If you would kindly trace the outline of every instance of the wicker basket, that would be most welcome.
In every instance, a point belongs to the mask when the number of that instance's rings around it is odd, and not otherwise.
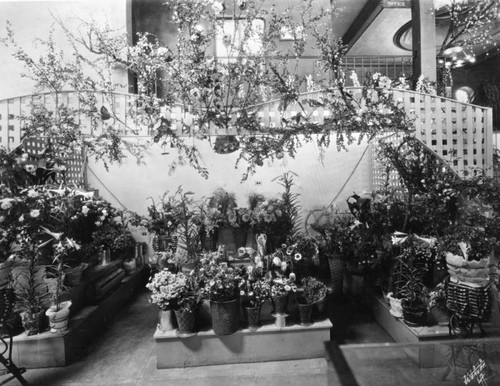
[[[493,296],[492,295],[491,284],[476,287],[468,285],[464,283],[456,283],[449,280],[446,284],[446,303],[449,310],[462,317],[470,318],[479,321],[487,320],[491,313]]]

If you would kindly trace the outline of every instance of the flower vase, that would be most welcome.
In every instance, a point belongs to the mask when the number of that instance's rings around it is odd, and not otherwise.
[[[162,332],[166,332],[171,331],[175,329],[174,316],[174,314],[172,310],[160,310],[159,313],[159,322],[157,326],[158,330]]]
[[[26,335],[30,336],[39,334],[44,331],[46,323],[45,320],[46,320],[45,313],[42,311],[35,313],[23,312],[19,315],[21,315],[22,325],[25,331]]]
[[[177,334],[178,337],[189,337],[195,335],[195,306],[192,307],[179,309],[174,311],[177,322],[178,327]]]
[[[56,306],[52,306],[46,311],[46,315],[48,318],[50,326],[50,331],[53,333],[63,333],[67,330],[69,321],[70,309],[72,302],[70,301],[64,301],[66,302],[61,302],[58,310]]]
[[[312,323],[312,319],[313,303],[306,303],[303,301],[298,301],[297,304],[298,305],[299,321],[300,325],[305,326],[310,326]]]
[[[277,296],[272,298],[273,309],[273,313],[276,314],[286,314],[288,304],[289,294],[285,294],[287,295]]]
[[[261,310],[261,305],[253,307],[248,304],[244,307],[248,323],[248,327],[250,331],[255,331],[258,329],[259,325],[260,316]]]
[[[212,320],[212,326],[213,330],[216,335],[230,335],[237,331],[239,327],[239,300],[237,299],[223,302],[215,301],[210,301],[210,309]]]

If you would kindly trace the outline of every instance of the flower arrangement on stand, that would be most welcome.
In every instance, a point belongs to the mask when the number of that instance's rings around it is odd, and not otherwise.
[[[303,292],[301,297],[302,303],[309,304],[313,306],[313,313],[315,310],[316,317],[320,318],[324,316],[325,314],[328,301],[328,297],[333,291],[328,287],[321,281],[316,278],[311,276],[303,277],[302,286]],[[307,319],[307,313],[306,318],[301,320],[302,323],[308,324],[309,322]]]
[[[286,317],[288,316],[287,312],[290,294],[297,292],[297,287],[295,283],[295,276],[292,272],[288,278],[283,276],[273,279],[271,287],[271,297],[273,305],[273,314],[272,314],[275,318],[275,325],[278,327],[286,327]]]

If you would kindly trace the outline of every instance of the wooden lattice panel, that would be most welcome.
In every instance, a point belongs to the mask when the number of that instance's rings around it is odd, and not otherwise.
[[[394,90],[394,99],[400,101],[408,115],[413,118],[416,136],[440,157],[449,162],[456,171],[461,174],[472,167],[479,167],[491,175],[493,162],[492,127],[492,109],[472,105],[441,97],[405,90]],[[98,111],[104,105],[114,118],[103,122],[96,112],[93,120],[85,114],[79,114],[76,118],[81,125],[84,134],[100,135],[107,125],[115,123],[122,129],[131,127],[134,132],[129,134],[141,136],[151,136],[147,122],[139,122],[137,115],[137,96],[133,94],[119,93],[81,93],[69,91],[57,94],[58,102],[78,111],[83,105],[82,98],[95,98]],[[28,113],[32,103],[42,103],[51,110],[55,107],[55,95],[46,93],[19,98],[13,98],[0,101],[0,144],[11,150],[21,144],[21,116]],[[302,110],[298,104],[291,104],[285,112],[278,111],[279,101],[273,100],[254,107],[263,128],[281,126],[282,117],[288,119]],[[169,109],[165,109],[164,116],[172,121],[172,128],[178,136],[189,136],[194,134],[192,129],[183,128],[182,121],[190,123],[190,118],[181,105],[176,105]],[[331,113],[326,109],[306,107],[305,115],[309,116],[314,123],[321,124]],[[236,129],[223,130],[212,128],[209,135],[246,134]],[[321,92],[312,92],[301,95],[300,99],[320,97]],[[360,98],[361,88],[348,88],[355,98]],[[378,180],[377,174],[378,166],[374,163],[374,181]],[[79,164],[75,161],[75,174]]]

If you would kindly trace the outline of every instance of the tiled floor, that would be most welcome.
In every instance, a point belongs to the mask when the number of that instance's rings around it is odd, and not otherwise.
[[[155,343],[153,338],[158,310],[147,303],[148,293],[144,292],[128,305],[106,326],[99,339],[89,343],[76,361],[66,367],[43,369],[28,369],[24,376],[31,384],[44,386],[69,385],[180,385],[184,386],[199,385],[263,385],[319,385],[355,385],[353,378],[361,385],[430,385],[437,384],[446,385],[459,384],[454,380],[443,383],[439,382],[440,369],[418,369],[412,361],[407,358],[401,349],[393,349],[382,344],[381,349],[358,349],[357,343],[369,344],[393,341],[371,318],[356,300],[347,300],[330,305],[330,314],[334,326],[332,336],[332,360],[326,358],[290,361],[212,366],[160,370],[156,369]],[[18,382],[13,380],[7,385],[14,385]],[[7,377],[0,375],[0,383]]]

